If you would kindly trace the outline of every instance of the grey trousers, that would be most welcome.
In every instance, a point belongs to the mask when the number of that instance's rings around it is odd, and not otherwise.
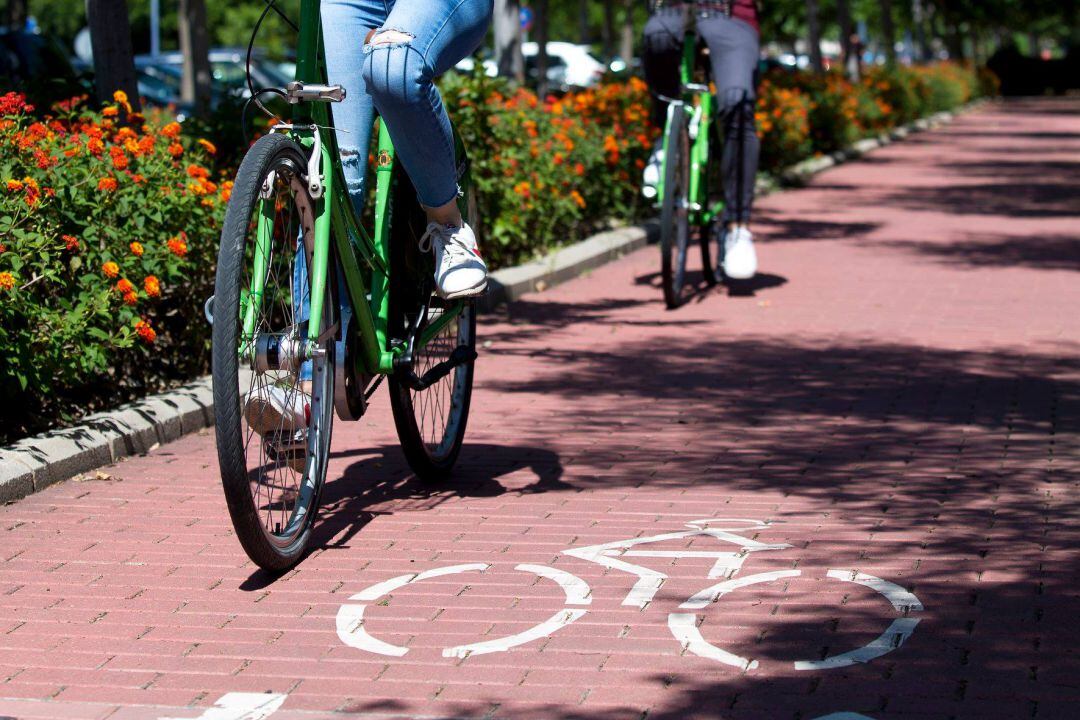
[[[725,199],[724,223],[748,222],[751,216],[760,149],[755,120],[755,77],[759,59],[759,38],[755,29],[747,23],[721,15],[695,19],[698,35],[708,47],[713,80],[716,85],[720,119],[725,143],[721,162]],[[647,22],[644,33],[643,66],[646,80],[654,94],[653,120],[662,129],[666,121],[667,103],[654,95],[679,96],[679,71],[688,15],[678,8],[659,9]]]

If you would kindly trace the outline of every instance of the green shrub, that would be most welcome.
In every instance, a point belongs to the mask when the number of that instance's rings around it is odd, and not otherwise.
[[[58,104],[53,115],[34,120],[18,95],[9,94],[0,99],[0,340],[8,361],[0,365],[0,422],[6,434],[33,427],[39,417],[50,418],[90,407],[104,398],[112,400],[175,378],[190,377],[206,368],[207,331],[201,316],[201,300],[209,295],[221,207],[232,184],[215,184],[205,164],[215,148],[207,141],[191,142],[180,137],[180,125],[159,116],[147,118],[130,112],[122,92],[117,94],[115,104],[93,113],[78,99]]]

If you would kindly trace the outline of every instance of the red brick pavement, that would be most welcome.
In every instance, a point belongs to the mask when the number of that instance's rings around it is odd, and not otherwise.
[[[810,188],[762,201],[759,233],[762,274],[751,288],[704,293],[675,313],[663,310],[651,248],[512,307],[508,316],[487,325],[469,434],[456,480],[446,488],[427,488],[408,476],[384,401],[358,425],[339,424],[316,550],[295,570],[277,581],[253,570],[233,536],[216,479],[212,434],[195,435],[109,469],[111,481],[69,482],[0,510],[3,535],[0,585],[0,716],[105,718],[198,717],[227,692],[287,693],[273,719],[308,718],[334,710],[393,717],[620,718],[813,718],[850,711],[874,718],[1072,718],[1080,701],[1077,455],[1080,271],[1080,116],[1075,99],[990,107],[820,176]],[[796,568],[801,575],[742,588],[698,613],[705,640],[760,664],[748,672],[685,652],[668,631],[667,615],[707,584],[712,558],[635,559],[669,576],[646,609],[621,605],[635,578],[564,554],[561,550],[678,530],[703,517],[770,520],[756,539],[792,547],[748,554],[739,576]],[[873,641],[899,613],[870,588],[825,578],[834,568],[855,569],[911,589],[925,605],[918,627],[904,645],[867,664],[799,672],[792,661],[833,656]],[[445,659],[442,648],[522,631],[565,607],[557,585],[513,569],[519,562],[555,566],[589,582],[592,602],[583,618],[547,637],[502,653]],[[376,655],[344,645],[335,631],[335,616],[349,596],[390,577],[460,563],[491,563],[490,570],[409,585],[367,609],[366,627],[375,637],[410,648],[403,658]],[[699,536],[656,545],[667,550],[734,549]]]

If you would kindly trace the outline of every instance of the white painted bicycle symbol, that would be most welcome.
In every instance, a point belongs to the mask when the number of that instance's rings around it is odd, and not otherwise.
[[[638,577],[621,604],[645,609],[668,577],[665,573],[629,562],[626,558],[707,558],[715,561],[707,577],[722,580],[694,594],[668,615],[668,626],[673,636],[690,653],[747,671],[755,670],[759,662],[739,656],[707,641],[700,632],[698,613],[732,592],[748,586],[801,576],[802,570],[790,569],[736,577],[750,553],[791,548],[788,543],[768,544],[737,534],[769,529],[770,523],[754,520],[713,519],[687,522],[688,530],[565,550],[561,553]],[[898,614],[879,637],[857,649],[816,660],[795,660],[794,669],[801,671],[825,670],[868,662],[900,647],[914,631],[921,618],[911,616],[924,610],[917,596],[894,583],[850,569],[828,569],[826,577],[840,582],[853,583],[874,590],[887,599]],[[365,610],[383,597],[410,584],[454,574],[483,573],[493,566],[488,563],[467,563],[403,575],[373,585],[351,596],[339,609],[336,619],[337,634],[346,645],[368,652],[390,656],[404,656],[410,649],[375,638],[365,627]],[[474,655],[505,651],[549,635],[585,616],[592,601],[591,588],[584,580],[564,570],[541,565],[519,563],[514,570],[533,574],[558,584],[564,592],[566,607],[526,631],[470,644],[444,648],[443,656],[462,658]],[[710,537],[738,548],[734,551],[672,550],[649,550],[643,546],[698,537]]]

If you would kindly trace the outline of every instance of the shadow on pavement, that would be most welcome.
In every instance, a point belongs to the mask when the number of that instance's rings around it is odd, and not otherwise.
[[[963,264],[974,267],[1026,267],[1044,270],[1059,270],[1080,271],[1080,235],[1033,235],[1020,237],[995,235],[991,236],[968,235],[966,240],[947,243],[906,241],[883,243],[889,247],[934,256],[943,262]]]

